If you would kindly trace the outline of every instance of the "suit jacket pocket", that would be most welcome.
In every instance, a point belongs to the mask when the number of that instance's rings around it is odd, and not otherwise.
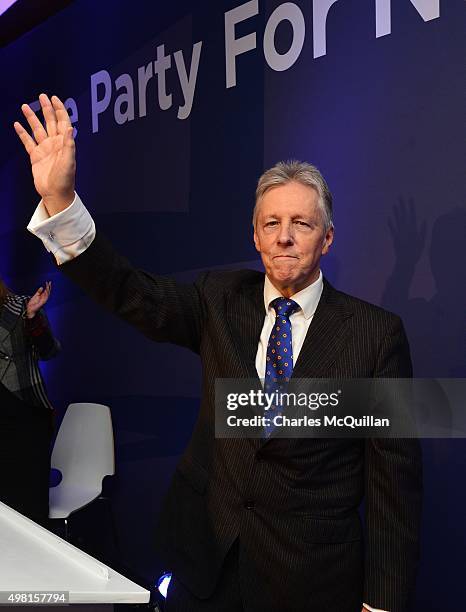
[[[362,539],[362,530],[359,516],[357,513],[344,518],[320,518],[304,515],[300,517],[303,536],[303,540],[314,543],[343,543],[359,541]]]
[[[204,493],[207,485],[208,477],[208,472],[204,467],[189,457],[183,456],[178,465],[177,470],[183,477],[192,486],[194,490],[201,494]]]

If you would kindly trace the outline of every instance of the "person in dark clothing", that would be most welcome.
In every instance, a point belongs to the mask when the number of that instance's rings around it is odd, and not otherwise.
[[[46,316],[42,309],[51,294],[51,283],[47,282],[45,287],[40,287],[32,297],[15,295],[0,278],[0,500],[4,503],[39,523],[46,523],[48,516],[48,500],[53,407],[48,400],[45,387],[38,364],[38,360],[49,360],[60,351],[60,345],[53,335]]]

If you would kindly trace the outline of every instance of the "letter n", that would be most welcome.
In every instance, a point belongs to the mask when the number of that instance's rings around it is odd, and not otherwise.
[[[391,0],[375,0],[376,4],[376,37],[378,38],[387,35],[391,33]],[[425,22],[438,18],[440,15],[440,0],[410,0],[411,3],[415,8]]]

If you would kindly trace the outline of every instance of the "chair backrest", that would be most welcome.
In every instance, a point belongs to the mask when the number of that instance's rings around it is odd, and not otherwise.
[[[51,467],[60,470],[62,474],[62,483],[85,488],[100,488],[104,476],[115,474],[114,447],[114,441],[111,415],[109,407],[104,405],[91,403],[74,403],[69,405],[59,430],[52,453]]]

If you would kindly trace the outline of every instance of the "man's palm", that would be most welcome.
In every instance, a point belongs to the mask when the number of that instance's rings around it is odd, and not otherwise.
[[[51,101],[45,94],[41,94],[39,98],[45,122],[44,126],[27,103],[22,106],[22,110],[32,132],[32,137],[19,122],[15,122],[14,127],[26,150],[30,157],[35,187],[42,198],[46,207],[51,215],[56,214],[70,204],[74,196],[74,186],[76,165],[75,160],[75,146],[73,136],[73,130],[67,110],[58,97],[52,96]]]
[[[71,179],[70,174],[69,161],[64,157],[63,148],[63,136],[59,134],[55,136],[49,136],[34,148],[30,155],[33,176],[36,189],[42,198],[53,196],[54,193],[66,191],[67,187]]]

